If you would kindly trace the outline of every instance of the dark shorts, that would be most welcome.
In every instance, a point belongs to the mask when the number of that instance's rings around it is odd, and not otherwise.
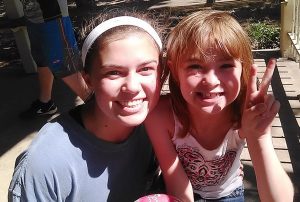
[[[31,52],[34,59],[38,67],[49,67],[53,74],[57,77],[64,77],[72,74],[81,70],[82,70],[82,63],[80,57],[80,53],[78,49],[72,25],[71,21],[69,17],[62,17],[42,23],[28,23],[28,33],[30,41],[31,47]]]

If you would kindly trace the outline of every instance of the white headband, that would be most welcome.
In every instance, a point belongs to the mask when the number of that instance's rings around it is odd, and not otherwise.
[[[85,61],[87,53],[90,48],[96,39],[102,34],[106,31],[112,28],[119,26],[126,25],[130,25],[138,27],[146,31],[155,41],[161,50],[162,48],[162,43],[160,38],[157,33],[151,25],[144,21],[140,19],[134,17],[126,16],[119,16],[121,17],[116,17],[105,21],[100,24],[94,28],[86,38],[82,47],[82,58],[83,66],[85,65]]]

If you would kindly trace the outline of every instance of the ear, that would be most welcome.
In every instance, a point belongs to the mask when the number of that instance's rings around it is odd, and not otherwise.
[[[91,79],[91,76],[87,73],[83,71],[82,72],[82,76],[86,83],[89,89],[92,91],[94,90],[93,87]]]

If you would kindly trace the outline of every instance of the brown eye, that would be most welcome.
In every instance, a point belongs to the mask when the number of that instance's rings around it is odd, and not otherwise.
[[[154,73],[156,69],[154,67],[148,66],[147,67],[143,67],[139,69],[139,73],[144,76],[148,76],[153,74]]]
[[[149,71],[151,69],[148,67],[144,67],[140,70],[143,71]]]
[[[120,75],[121,73],[118,71],[110,71],[105,74],[107,75],[112,75],[112,76],[116,75]]]
[[[225,68],[224,69],[235,67],[234,66],[233,64],[223,64],[222,63],[221,68]]]
[[[191,64],[193,65],[189,65],[188,68],[191,69],[195,70],[203,68],[199,65],[197,64]]]

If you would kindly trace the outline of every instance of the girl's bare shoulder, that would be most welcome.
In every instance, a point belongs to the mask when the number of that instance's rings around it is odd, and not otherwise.
[[[171,117],[172,113],[171,99],[169,95],[168,94],[166,95],[161,95],[160,99],[159,99],[158,103],[152,112],[150,113],[149,114],[147,118],[149,120],[150,118],[153,122],[153,119],[155,119],[155,122],[168,122]]]
[[[159,136],[162,134],[173,134],[174,126],[174,120],[172,110],[171,99],[169,95],[162,95],[157,105],[153,111],[149,113],[145,121],[145,123],[147,130],[151,137],[154,137]]]

